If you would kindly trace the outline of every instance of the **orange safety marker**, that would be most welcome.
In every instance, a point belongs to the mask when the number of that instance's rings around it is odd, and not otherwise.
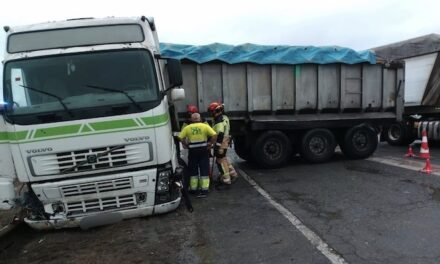
[[[429,159],[430,157],[430,155],[429,150],[427,136],[425,128],[422,132],[422,141],[420,149],[420,153],[418,157],[420,158]]]
[[[429,158],[427,159],[426,160],[425,166],[421,171],[424,173],[428,174],[432,173],[432,168],[431,163]]]
[[[406,152],[405,157],[416,157],[416,156],[413,151],[412,146],[413,145],[409,145],[407,153]]]

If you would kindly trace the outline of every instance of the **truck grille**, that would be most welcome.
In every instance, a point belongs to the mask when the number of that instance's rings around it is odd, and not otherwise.
[[[90,213],[95,212],[99,212],[112,210],[133,207],[133,209],[136,205],[136,196],[133,194],[129,195],[126,195],[111,197],[93,199],[81,201],[70,202],[66,203],[67,214],[70,216],[76,216]]]
[[[77,173],[105,169],[109,169],[152,161],[154,159],[152,142],[145,142],[122,145],[106,146],[66,151],[51,153],[29,157],[30,168],[33,175],[39,176],[48,175],[55,175]]]
[[[56,154],[57,162],[58,167],[61,173],[68,173],[89,170],[110,168],[113,167],[126,165],[128,164],[128,160],[126,151],[125,146],[110,146],[108,147],[97,148],[91,149],[79,150],[67,152],[58,153]]]
[[[108,192],[121,190],[133,188],[132,178],[129,177],[125,178],[103,181],[86,183],[64,186],[60,187],[62,193],[64,197],[78,196],[79,195],[94,194]]]

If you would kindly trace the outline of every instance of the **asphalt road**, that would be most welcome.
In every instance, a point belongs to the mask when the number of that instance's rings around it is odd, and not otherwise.
[[[188,213],[183,206],[174,212],[160,216],[124,221],[114,225],[83,231],[77,229],[46,232],[36,232],[23,225],[14,232],[0,239],[0,263],[332,263],[321,247],[301,230],[301,225],[295,225],[274,203],[285,209],[321,241],[329,247],[332,254],[340,257],[339,263],[440,263],[440,227],[440,176],[423,174],[417,171],[369,160],[350,161],[339,154],[330,162],[317,165],[307,164],[299,158],[293,159],[291,165],[275,170],[261,170],[238,160],[236,165],[269,196],[265,197],[242,176],[229,191],[214,191],[205,199],[193,199],[195,213]],[[399,166],[408,162],[403,156],[407,148],[390,147],[382,143],[373,158],[384,159]],[[433,166],[437,169],[440,148],[431,148]],[[420,163],[411,163],[416,169]]]

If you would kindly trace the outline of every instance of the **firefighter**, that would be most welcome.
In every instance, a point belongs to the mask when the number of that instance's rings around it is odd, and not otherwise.
[[[238,176],[235,170],[230,162],[226,156],[226,151],[230,144],[231,137],[230,136],[230,125],[229,118],[225,115],[224,110],[224,105],[220,103],[216,102],[212,102],[208,108],[208,112],[210,112],[213,118],[213,129],[217,134],[217,138],[216,143],[214,147],[214,154],[216,158],[217,165],[219,169],[221,176],[216,187],[225,186],[230,186],[232,182],[236,180]]]
[[[197,113],[199,113],[199,111],[196,105],[189,104],[191,105],[187,105],[187,118],[182,125],[182,129],[184,128],[188,125],[192,123],[191,118],[192,114]]]
[[[192,123],[191,118],[192,114],[197,113],[199,113],[199,111],[196,105],[195,105],[189,104],[191,105],[187,105],[187,118],[182,125],[182,129],[186,126]],[[209,123],[208,122],[203,120],[203,118],[201,118],[201,122],[205,123],[205,124],[209,125]]]
[[[216,132],[208,125],[201,122],[201,118],[199,113],[194,113],[191,117],[191,124],[190,124],[183,128],[178,137],[182,143],[188,150],[188,167],[190,179],[189,182],[189,189],[190,193],[196,193],[201,197],[206,196],[209,190],[209,186],[210,182],[209,177],[209,149],[213,146],[216,141]],[[210,139],[208,143],[208,138]]]

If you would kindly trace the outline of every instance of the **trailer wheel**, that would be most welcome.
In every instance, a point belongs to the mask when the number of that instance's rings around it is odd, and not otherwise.
[[[246,161],[250,161],[251,157],[251,151],[249,147],[247,146],[245,137],[236,137],[233,139],[234,145],[234,149],[237,155],[242,159]]]
[[[385,134],[385,138],[389,145],[398,146],[406,145],[412,143],[413,140],[414,142],[414,137],[411,132],[410,129],[403,124],[401,123],[394,123],[386,129]]]
[[[259,165],[266,168],[274,168],[282,166],[291,156],[292,151],[290,139],[283,132],[279,131],[267,131],[260,135],[257,139],[252,147],[252,151],[253,159]]]
[[[369,157],[376,149],[378,144],[378,138],[374,129],[368,126],[363,125],[359,126],[353,127],[347,130],[344,137],[343,144],[340,146],[343,152],[348,158],[355,159],[361,159]]]
[[[310,162],[314,163],[318,163],[327,161],[334,155],[334,151],[336,146],[336,141],[335,137],[331,131],[327,129],[312,129],[304,134],[302,138],[300,148],[301,156]]]

